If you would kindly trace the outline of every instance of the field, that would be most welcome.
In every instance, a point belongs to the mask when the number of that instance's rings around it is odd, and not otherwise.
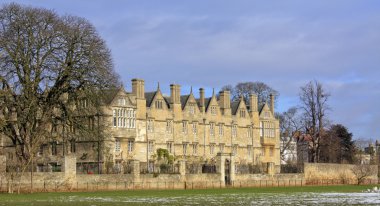
[[[380,205],[380,193],[369,193],[364,191],[375,186],[367,186],[346,185],[342,186],[318,186],[267,188],[250,188],[228,189],[190,190],[169,190],[129,191],[103,192],[54,193],[46,193],[24,194],[19,195],[13,194],[0,194],[0,206],[27,205],[43,206],[47,205],[62,206],[86,205],[91,206],[110,205],[114,206],[121,205],[312,205],[316,204],[331,205],[346,205],[350,204],[359,205]]]

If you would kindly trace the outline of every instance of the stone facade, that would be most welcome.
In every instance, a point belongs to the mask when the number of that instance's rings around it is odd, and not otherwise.
[[[170,85],[171,96],[164,96],[159,87],[153,92],[145,92],[144,81],[139,79],[132,79],[132,92],[127,92],[122,88],[116,92],[109,105],[105,105],[106,121],[110,123],[111,140],[108,145],[114,153],[113,157],[115,162],[131,159],[138,159],[141,163],[153,161],[156,149],[160,148],[167,149],[171,154],[180,159],[198,159],[202,161],[208,161],[215,160],[217,153],[230,153],[234,155],[234,161],[238,164],[242,163],[249,164],[265,164],[270,162],[276,165],[280,165],[279,148],[279,122],[274,116],[273,96],[271,103],[259,107],[256,95],[250,95],[249,105],[246,105],[243,98],[235,102],[231,102],[229,91],[221,91],[218,96],[214,92],[211,97],[206,99],[204,89],[199,89],[199,99],[195,98],[192,91],[186,95],[181,95],[180,85]]]
[[[272,95],[269,104],[258,105],[257,95],[250,95],[248,106],[242,97],[237,101],[231,102],[229,91],[222,91],[217,95],[213,92],[212,97],[205,97],[205,92],[203,88],[199,88],[199,98],[195,98],[193,91],[185,95],[181,95],[180,85],[174,84],[170,85],[170,96],[165,96],[161,91],[159,85],[156,91],[150,92],[145,92],[144,80],[139,79],[132,79],[132,91],[126,91],[123,87],[110,91],[104,97],[103,114],[99,119],[92,120],[92,124],[104,125],[102,133],[106,134],[106,139],[87,141],[76,139],[74,143],[57,140],[43,144],[36,155],[36,171],[51,172],[65,164],[63,157],[71,153],[76,157],[77,165],[77,173],[98,173],[93,168],[100,168],[101,172],[105,174],[106,166],[110,161],[113,165],[120,166],[126,163],[133,165],[133,161],[139,161],[141,166],[150,167],[154,163],[156,150],[160,148],[167,149],[177,162],[184,161],[215,162],[218,153],[227,154],[234,157],[231,165],[246,164],[258,165],[267,170],[270,162],[269,168],[275,168],[280,165],[279,121],[274,117],[274,99]],[[12,151],[12,142],[2,141],[4,145],[4,151],[8,161],[15,159],[15,155]],[[82,107],[88,104],[83,102]]]

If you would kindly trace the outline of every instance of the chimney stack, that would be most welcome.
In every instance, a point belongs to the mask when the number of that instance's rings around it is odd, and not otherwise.
[[[145,91],[144,80],[140,79],[132,79],[132,93],[139,99],[144,99],[145,97]]]
[[[223,109],[229,109],[230,107],[230,91],[224,90],[225,91],[220,91],[219,93],[219,97],[220,107]]]
[[[204,89],[202,88],[199,89],[200,95],[200,102],[201,112],[205,112],[205,96]]]
[[[250,94],[249,98],[250,98],[249,100],[250,104],[249,102],[250,110],[253,112],[257,112],[258,110],[258,99],[256,94]]]
[[[180,85],[172,84],[171,83],[170,88],[171,93],[170,102],[172,104],[180,104]]]

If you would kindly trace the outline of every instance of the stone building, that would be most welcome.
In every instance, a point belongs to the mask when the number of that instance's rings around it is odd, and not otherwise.
[[[59,159],[65,156],[63,147],[70,147],[68,151],[76,154],[78,167],[85,167],[88,171],[99,166],[104,169],[107,162],[117,165],[133,160],[137,160],[148,168],[154,165],[156,149],[161,148],[166,149],[178,160],[196,160],[202,162],[210,162],[214,161],[218,153],[227,154],[233,157],[234,165],[245,164],[257,165],[264,168],[270,164],[279,168],[280,162],[279,122],[274,116],[274,98],[271,94],[270,103],[258,106],[257,96],[251,94],[247,105],[242,97],[237,101],[231,102],[230,91],[221,91],[218,96],[213,92],[212,97],[205,97],[205,92],[203,88],[199,88],[199,98],[195,98],[192,90],[189,94],[181,94],[180,85],[174,84],[170,85],[170,96],[165,96],[161,91],[159,85],[156,91],[150,92],[145,92],[144,80],[138,79],[132,79],[132,91],[125,91],[124,86],[112,91],[108,91],[102,106],[103,113],[100,122],[105,125],[105,132],[108,136],[103,142],[74,140],[65,146],[59,141],[42,145],[39,153],[42,158],[51,157],[48,161],[51,168],[62,164]],[[41,164],[38,170],[44,170]],[[7,155],[13,155],[9,151]],[[82,106],[86,106],[85,101]]]
[[[107,122],[112,123],[109,127],[113,140],[110,146],[114,152],[114,161],[117,162],[129,159],[135,159],[147,163],[154,161],[152,157],[158,147],[166,149],[175,156],[184,159],[191,157],[197,157],[205,161],[215,159],[217,152],[234,154],[236,163],[246,163],[259,164],[271,162],[276,165],[280,165],[279,148],[279,122],[274,117],[273,95],[269,105],[265,104],[259,108],[256,95],[250,95],[249,105],[246,105],[243,98],[235,102],[231,102],[229,91],[220,91],[218,99],[215,93],[206,99],[204,89],[199,89],[199,99],[195,98],[193,92],[181,96],[180,85],[170,84],[170,96],[164,96],[159,87],[153,92],[145,92],[144,81],[139,79],[132,79],[132,92],[127,92],[122,88],[114,94],[112,100],[105,108],[105,113],[108,117]]]

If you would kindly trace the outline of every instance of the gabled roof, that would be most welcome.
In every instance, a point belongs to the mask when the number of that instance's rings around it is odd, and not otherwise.
[[[143,95],[145,95],[146,102],[146,106],[149,107],[151,106],[152,102],[157,94],[159,92],[157,91],[153,92],[147,92]],[[168,108],[170,108],[170,103],[169,105],[170,99],[170,97],[167,97],[163,96],[163,98]]]
[[[183,110],[190,96],[191,95],[183,95],[181,96],[180,97],[181,106],[182,110]]]
[[[108,89],[100,91],[100,96],[102,100],[102,102],[106,105],[107,105],[111,104],[114,99],[120,90],[124,90],[123,89],[121,86],[120,88],[116,88]]]
[[[233,101],[235,102],[231,102],[231,109],[232,115],[236,115],[237,111],[238,110],[240,101]]]
[[[261,113],[265,107],[266,105],[267,107],[267,103],[263,103],[265,104],[260,105],[258,109],[259,113],[260,115]]]
[[[151,104],[157,92],[157,91],[153,92],[147,92],[143,95],[145,95],[146,102],[146,106],[149,107],[150,107]]]
[[[205,105],[206,111],[208,107],[210,102],[211,102],[211,98],[205,98]],[[201,106],[200,103],[200,99],[198,98],[199,99],[195,99],[199,108]]]
[[[205,110],[206,112],[211,102],[212,97],[208,98],[205,98]]]

